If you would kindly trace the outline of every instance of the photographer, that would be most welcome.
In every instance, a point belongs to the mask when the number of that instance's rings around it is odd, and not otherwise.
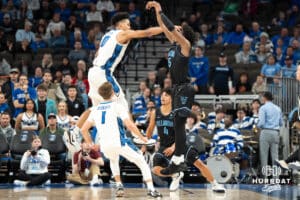
[[[84,141],[85,140],[82,140],[81,145],[81,150],[75,153],[73,158],[72,173],[72,174],[67,177],[67,180],[73,183],[86,185],[88,184],[93,185],[100,184],[102,181],[98,179],[98,175],[100,175],[100,170],[99,166],[103,166],[104,164],[103,160],[101,157],[99,152],[91,148],[92,146]]]
[[[14,183],[15,185],[26,186],[34,186],[43,184],[50,181],[51,175],[48,171],[48,166],[50,162],[50,156],[48,150],[42,148],[41,139],[37,136],[33,136],[32,145],[32,146],[31,150],[27,150],[23,155],[21,161],[20,168],[21,170],[18,176],[18,180],[15,180]]]

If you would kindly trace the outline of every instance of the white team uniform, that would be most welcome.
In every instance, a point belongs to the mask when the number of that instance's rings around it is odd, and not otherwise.
[[[129,141],[126,137],[125,131],[123,127],[123,121],[126,119],[130,119],[127,108],[120,104],[114,101],[110,101],[108,102],[103,102],[98,105],[91,108],[91,112],[87,120],[95,125],[97,129],[97,134],[95,142],[101,146],[101,150],[104,154],[110,161],[110,165],[113,175],[120,175],[119,162],[119,156],[122,156],[131,162],[135,163],[139,167],[142,172],[144,179],[147,180],[151,179],[151,173],[150,169],[145,160],[142,154],[137,152],[138,149]]]
[[[124,54],[128,44],[118,44],[116,36],[122,30],[111,30],[103,36],[100,45],[99,49],[97,53],[98,54],[95,58],[93,62],[93,67],[89,69],[88,75],[88,79],[90,87],[89,94],[88,94],[91,99],[94,106],[100,104],[98,103],[103,102],[103,98],[98,94],[98,88],[105,82],[110,82],[113,86],[114,91],[116,95],[116,101],[122,104],[128,108],[128,104],[123,93],[122,89],[113,75],[113,73],[116,67],[120,62]]]

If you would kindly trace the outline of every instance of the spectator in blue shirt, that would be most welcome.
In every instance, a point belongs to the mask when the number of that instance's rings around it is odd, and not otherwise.
[[[133,26],[140,27],[141,12],[140,11],[136,9],[136,6],[134,2],[130,2],[128,5],[128,11],[130,20],[133,24]]]
[[[282,77],[289,78],[295,78],[297,68],[296,65],[293,64],[293,61],[291,57],[290,56],[286,56],[285,60],[285,64],[281,69],[281,73]]]
[[[234,44],[242,46],[241,45],[243,44],[244,38],[246,35],[246,34],[243,29],[243,25],[239,23],[235,25],[235,31],[230,33],[228,37],[226,43],[225,41],[225,45],[228,44]]]
[[[135,101],[134,102],[133,106],[132,113],[135,117],[137,117],[146,113],[147,109],[147,104],[150,99],[150,95],[151,93],[149,88],[146,88],[141,96],[137,97]]]
[[[263,65],[261,71],[261,75],[263,75],[265,77],[271,77],[278,76],[280,73],[281,67],[277,62],[276,64],[275,57],[272,55],[270,55],[267,60],[267,63]]]
[[[280,38],[283,40],[284,46],[288,46],[290,41],[289,32],[288,33],[288,28],[284,27],[282,27],[280,31],[280,34],[278,35],[276,35],[272,37],[272,41],[273,45],[275,45],[279,37]]]
[[[43,70],[41,66],[37,66],[36,68],[35,66],[34,75],[30,77],[29,78],[29,86],[33,88],[35,88],[40,84],[43,82]]]
[[[23,111],[25,104],[26,100],[30,99],[34,100],[37,99],[37,93],[35,89],[29,86],[28,85],[28,78],[26,75],[22,74],[19,78],[19,87],[14,89],[13,94],[13,102],[15,109],[14,115],[13,116],[14,118],[18,116],[17,115]]]
[[[9,113],[11,117],[11,113],[12,114],[9,106],[7,102],[7,100],[4,93],[0,92],[0,112],[1,114],[5,112]]]
[[[208,79],[209,63],[208,58],[203,55],[203,51],[202,47],[199,46],[195,47],[195,55],[189,59],[189,74],[192,83],[199,94],[207,94],[207,85]]]
[[[35,41],[35,34],[31,31],[32,25],[33,24],[29,21],[25,21],[24,25],[24,29],[18,29],[15,36],[16,40],[16,42],[23,42],[21,41],[25,40],[29,41],[30,44],[31,42]]]
[[[56,26],[54,29],[53,34],[54,35],[50,38],[48,43],[48,47],[53,48],[57,48],[66,47],[67,45],[67,41],[65,36],[63,35],[62,34],[61,30],[59,26]]]
[[[291,9],[286,12],[289,14],[288,20],[287,24],[288,22],[288,27],[293,27],[298,23],[299,17],[300,14],[298,5],[292,5]]]
[[[253,21],[252,24],[252,26],[249,32],[249,36],[253,39],[253,42],[254,44],[259,41],[261,32],[262,32],[260,28],[260,26],[258,22],[257,21]]]
[[[202,38],[205,42],[205,45],[208,46],[210,46],[213,42],[213,36],[209,33],[208,29],[208,25],[207,24],[203,24],[200,26],[201,32],[201,40]]]
[[[55,13],[59,13],[61,17],[61,20],[65,22],[65,24],[68,20],[71,14],[71,9],[67,7],[66,2],[64,1],[59,1],[59,5],[58,5],[59,7],[54,10]]]
[[[34,40],[30,45],[31,48],[34,53],[37,53],[37,50],[41,48],[46,48],[47,46],[47,45],[46,41],[43,40],[41,35],[37,34],[35,38],[35,42]]]
[[[226,40],[227,42],[228,33],[224,30],[224,28],[225,30],[224,25],[218,25],[217,28],[216,32],[213,35],[213,43],[216,44],[224,44],[225,42]]]
[[[151,100],[153,101],[156,108],[159,108],[161,105],[161,88],[159,84],[155,84],[153,90],[153,95],[151,96]]]

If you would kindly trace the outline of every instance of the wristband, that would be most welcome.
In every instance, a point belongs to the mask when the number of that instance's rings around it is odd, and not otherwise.
[[[161,16],[161,18],[162,20],[165,25],[170,32],[172,32],[175,28],[175,27],[172,21],[161,11],[159,12]]]

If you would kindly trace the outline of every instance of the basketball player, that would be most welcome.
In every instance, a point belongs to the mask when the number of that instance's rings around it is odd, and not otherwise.
[[[183,25],[182,28],[174,25],[167,17],[162,11],[161,7],[159,3],[154,1],[149,1],[146,6],[146,9],[154,8],[156,12],[157,21],[169,41],[176,44],[168,51],[168,63],[170,71],[172,81],[173,85],[173,106],[174,118],[175,140],[175,150],[169,166],[161,171],[161,174],[168,175],[185,170],[184,155],[186,146],[185,141],[186,141],[185,126],[186,120],[191,112],[190,108],[194,100],[194,95],[195,91],[188,78],[188,66],[189,58],[191,51],[191,46],[194,40],[194,33],[191,27],[187,25]]]
[[[161,100],[162,106],[151,112],[150,116],[150,120],[148,128],[146,132],[148,138],[151,138],[155,125],[157,126],[157,129],[160,140],[160,145],[159,149],[155,154],[153,158],[153,167],[152,172],[158,176],[169,176],[159,173],[162,169],[168,166],[171,157],[174,152],[175,148],[174,118],[174,114],[172,111],[172,94],[171,89],[164,89],[161,95]],[[198,159],[199,155],[198,151],[193,147],[191,146],[185,149],[185,154],[186,160],[200,170],[202,175],[212,184],[212,190],[216,192],[225,192],[225,188],[221,185],[216,182],[207,166],[200,160]],[[170,185],[170,190],[173,191],[177,190],[179,186],[179,183],[184,174],[183,172],[179,172],[172,175],[172,181]]]
[[[96,106],[92,107],[90,115],[82,127],[82,133],[85,140],[91,141],[89,130],[91,127],[95,125],[98,131],[96,142],[101,146],[101,150],[110,161],[110,167],[117,184],[116,196],[120,197],[124,195],[124,190],[120,180],[119,157],[120,155],[137,165],[141,171],[144,179],[147,185],[148,191],[147,195],[151,197],[161,197],[162,195],[154,189],[150,169],[145,160],[142,154],[140,154],[135,150],[139,150],[126,138],[124,127],[123,129],[123,123],[127,129],[140,138],[142,141],[147,142],[147,138],[142,135],[130,118],[127,109],[125,106],[113,100],[115,94],[114,89],[111,83],[105,82],[99,87],[99,93],[103,98],[105,100]]]
[[[129,17],[128,13],[120,12],[115,15],[112,19],[112,24],[115,28],[104,35],[101,40],[99,49],[93,62],[93,67],[89,69],[88,75],[88,79],[90,87],[89,94],[88,94],[92,101],[93,106],[94,106],[103,101],[102,97],[98,94],[98,88],[106,81],[110,82],[113,86],[114,91],[115,95],[113,99],[122,104],[128,109],[128,104],[125,98],[125,96],[120,86],[113,75],[113,73],[116,67],[120,62],[130,41],[136,38],[143,38],[148,37],[162,33],[162,29],[159,27],[154,27],[143,30],[131,30],[130,24]],[[80,129],[91,111],[88,109],[81,115],[77,125]]]

